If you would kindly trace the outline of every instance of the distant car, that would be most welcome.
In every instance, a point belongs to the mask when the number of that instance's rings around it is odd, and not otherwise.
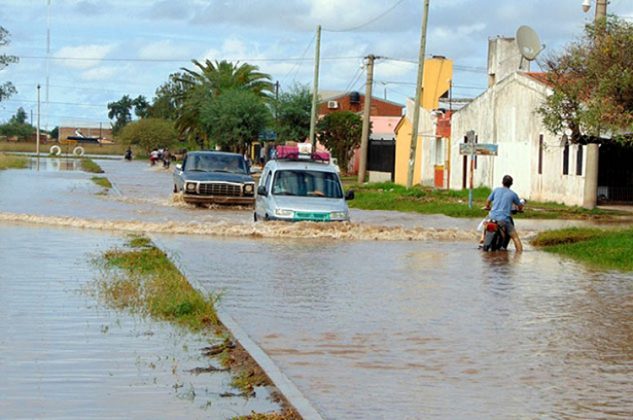
[[[284,159],[283,156],[268,162],[263,169],[257,192],[254,216],[254,220],[321,221],[349,221],[349,211],[346,201],[354,198],[354,192],[350,191],[345,195],[336,167],[328,162],[297,158]]]
[[[255,184],[250,174],[250,170],[246,161],[241,154],[212,151],[187,152],[181,165],[177,165],[173,174],[174,190],[175,194],[181,192],[185,202],[196,204],[253,204],[255,199]]]

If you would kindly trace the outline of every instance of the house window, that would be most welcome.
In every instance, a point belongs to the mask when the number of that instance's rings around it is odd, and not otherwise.
[[[576,155],[576,175],[580,176],[582,175],[583,157],[583,145],[578,144],[578,147]]]
[[[566,142],[564,146],[563,153],[563,175],[568,175],[569,173],[569,142]]]
[[[539,140],[538,161],[538,174],[542,174],[543,172],[543,167],[542,169],[543,163],[543,147],[544,149],[543,140],[544,142],[542,133],[539,136]]]

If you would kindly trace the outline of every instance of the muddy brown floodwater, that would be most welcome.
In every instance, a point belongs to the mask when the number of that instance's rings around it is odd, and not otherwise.
[[[198,209],[170,201],[171,174],[137,162],[99,161],[118,192],[102,197],[83,172],[7,171],[0,173],[0,226],[23,221],[47,229],[48,224],[61,227],[54,232],[73,232],[72,226],[82,226],[107,243],[116,230],[150,232],[191,279],[209,291],[223,292],[220,304],[273,360],[326,418],[633,418],[633,274],[593,271],[571,261],[531,249],[523,253],[484,254],[477,251],[474,242],[476,221],[384,212],[352,212],[353,225],[252,224],[250,210]],[[577,224],[579,222],[518,220],[519,230],[526,231]],[[13,271],[19,271],[24,258],[5,261]],[[42,249],[26,242],[20,249],[26,254]],[[49,267],[59,277],[61,269]],[[76,269],[63,271],[75,275]]]
[[[269,401],[267,389],[257,389],[257,398],[224,397],[220,394],[238,392],[230,386],[231,376],[226,372],[195,374],[195,370],[219,363],[202,355],[201,349],[209,345],[209,338],[186,333],[165,323],[155,322],[101,306],[92,294],[98,275],[91,260],[111,247],[122,245],[124,238],[119,235],[72,229],[39,228],[0,225],[0,255],[3,263],[0,272],[0,405],[0,418],[132,418],[143,419],[172,418],[192,419],[205,418],[221,419],[279,409],[278,405]]]

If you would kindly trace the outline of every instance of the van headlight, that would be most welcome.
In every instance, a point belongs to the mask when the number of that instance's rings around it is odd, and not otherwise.
[[[347,220],[348,216],[347,212],[341,211],[333,211],[335,212],[331,212],[330,215],[331,220]]]
[[[293,217],[294,215],[294,211],[286,209],[275,209],[275,216],[280,217],[286,217],[284,218]]]
[[[254,192],[254,184],[245,184],[244,187],[244,193],[250,195],[252,195]]]
[[[188,192],[195,192],[196,190],[196,183],[191,182],[187,182],[185,186],[185,190]]]

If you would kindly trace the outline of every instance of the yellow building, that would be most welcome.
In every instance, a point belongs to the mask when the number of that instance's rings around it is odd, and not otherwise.
[[[418,138],[416,164],[414,171],[413,184],[420,184],[425,177],[433,178],[435,169],[432,165],[432,160],[424,139],[429,143],[436,135],[433,117],[431,111],[439,107],[439,99],[449,91],[451,85],[453,64],[451,60],[441,57],[433,57],[425,60],[423,80],[423,87],[421,93],[421,103],[420,122],[418,128]],[[407,185],[410,150],[412,129],[413,105],[408,103],[406,113],[396,127],[396,142],[394,183]]]

